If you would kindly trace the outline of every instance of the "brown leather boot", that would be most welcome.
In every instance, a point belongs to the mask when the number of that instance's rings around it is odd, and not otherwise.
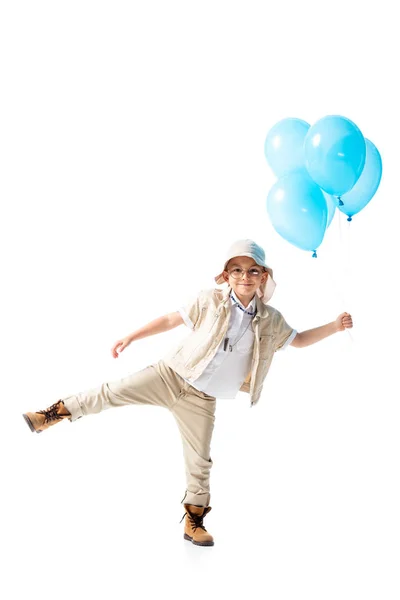
[[[214,545],[213,537],[209,534],[203,525],[203,518],[211,511],[211,507],[201,507],[189,504],[184,504],[185,509],[186,511],[181,520],[186,516],[184,534],[184,539],[191,541],[193,544],[203,546],[210,546]]]
[[[45,430],[66,418],[70,417],[71,413],[66,408],[61,400],[58,401],[47,409],[35,412],[29,412],[23,415],[24,418],[32,432],[40,433]]]

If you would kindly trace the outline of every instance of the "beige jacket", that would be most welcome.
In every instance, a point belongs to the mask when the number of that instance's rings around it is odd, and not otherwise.
[[[229,295],[232,288],[228,287],[224,289],[214,289],[201,291],[195,301],[184,307],[194,326],[192,332],[176,347],[163,358],[167,365],[190,382],[194,382],[202,373],[205,368],[215,355],[219,346],[226,336],[230,319],[231,304]],[[275,352],[295,337],[296,331],[288,325],[279,311],[262,303],[256,295],[257,313],[253,319],[252,326],[255,336],[251,371],[239,390],[250,394],[251,406],[255,405],[259,400],[265,378],[268,372]]]

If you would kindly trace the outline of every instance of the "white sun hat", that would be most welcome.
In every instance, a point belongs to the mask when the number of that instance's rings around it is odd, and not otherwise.
[[[265,253],[263,249],[251,239],[242,239],[234,242],[230,247],[225,257],[225,263],[222,271],[218,276],[214,277],[217,284],[221,284],[226,283],[222,273],[226,270],[227,263],[233,258],[240,256],[245,256],[253,259],[258,265],[262,267],[269,273],[266,282],[260,285],[256,292],[261,301],[266,305],[272,296],[276,286],[276,284],[273,278],[273,270],[265,263]]]

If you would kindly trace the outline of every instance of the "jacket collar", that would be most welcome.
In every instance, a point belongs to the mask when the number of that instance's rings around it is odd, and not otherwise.
[[[257,315],[261,318],[265,318],[269,316],[269,311],[268,313],[267,307],[256,294],[255,298],[256,300],[257,314],[255,318],[257,317]]]

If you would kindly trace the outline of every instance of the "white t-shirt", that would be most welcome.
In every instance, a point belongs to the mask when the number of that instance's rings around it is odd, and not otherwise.
[[[254,340],[254,334],[251,323],[254,317],[243,311],[255,312],[256,308],[255,297],[245,309],[232,289],[230,320],[226,337],[229,341],[226,345],[224,341],[220,344],[214,357],[200,376],[193,382],[188,382],[195,388],[209,395],[223,399],[234,399],[251,368]],[[180,307],[179,311],[184,321],[189,327],[193,325],[184,309]],[[236,305],[242,306],[242,310]],[[230,345],[233,351],[229,350]]]

